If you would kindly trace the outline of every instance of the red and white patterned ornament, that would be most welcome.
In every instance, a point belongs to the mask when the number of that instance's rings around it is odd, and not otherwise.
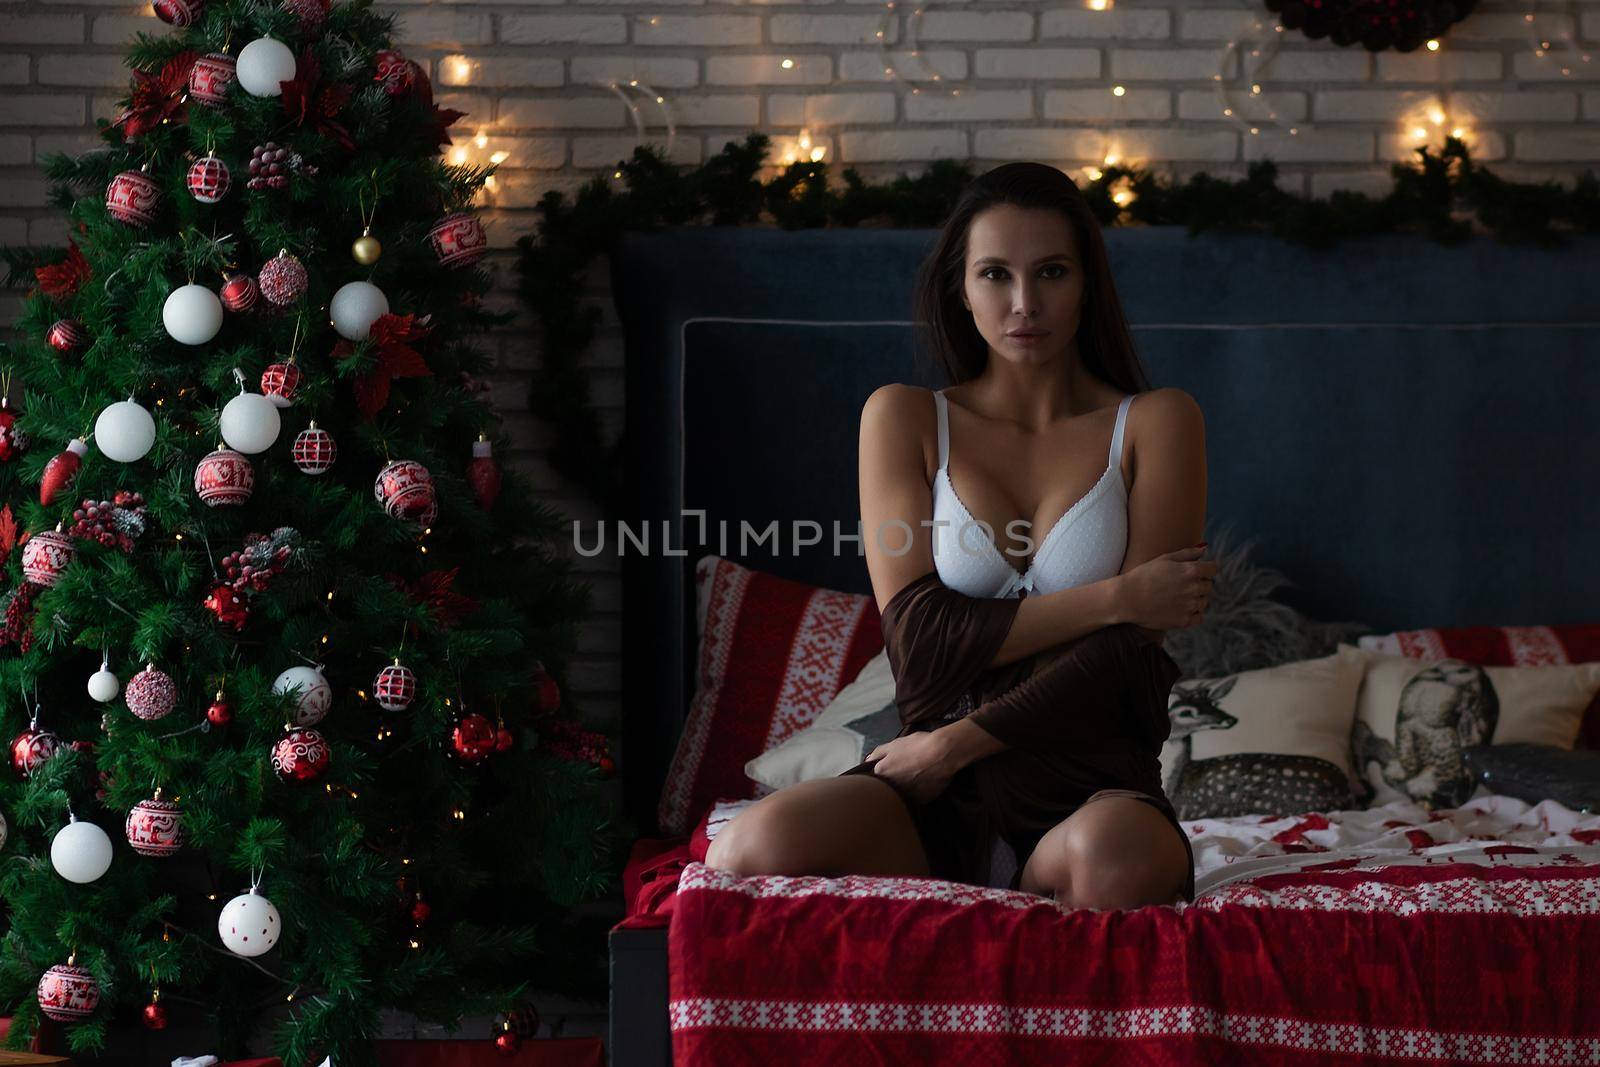
[[[397,50],[380,50],[376,55],[376,70],[374,80],[382,83],[386,93],[391,96],[401,96],[409,93],[414,86],[416,69],[414,64]]]
[[[237,313],[249,312],[258,304],[261,298],[260,290],[254,278],[248,275],[229,276],[220,290],[220,299],[225,309]]]
[[[398,712],[405,711],[412,703],[416,694],[417,681],[414,672],[401,664],[397,657],[395,662],[381,670],[374,681],[374,697],[385,711]]]
[[[89,344],[89,336],[80,323],[71,319],[59,319],[47,331],[47,341],[55,350],[64,355],[75,355]]]
[[[159,788],[152,798],[136,804],[128,813],[125,824],[125,832],[130,845],[141,855],[156,857],[169,857],[181,849],[183,837],[183,811],[174,803],[162,800]]]
[[[309,475],[321,475],[331,468],[337,458],[337,445],[332,436],[312,421],[308,427],[297,435],[292,447],[292,459],[299,470]]]
[[[38,984],[36,996],[42,1012],[50,1018],[59,1022],[76,1022],[89,1017],[95,1010],[100,1000],[100,991],[97,981],[88,969],[75,966],[75,956],[69,956],[68,963],[53,966],[46,971]]]
[[[264,264],[259,273],[258,285],[263,296],[270,302],[281,307],[291,304],[305,294],[308,282],[307,271],[301,262],[285,250],[280,250],[279,254]]]
[[[224,161],[209,152],[205,157],[195,161],[188,170],[186,178],[187,188],[196,201],[207,204],[215,204],[223,199],[231,187],[231,173]]]
[[[295,15],[302,35],[310,36],[320,32],[327,19],[331,6],[328,0],[283,0],[283,7]]]
[[[59,737],[52,732],[39,730],[36,721],[10,741],[10,756],[12,767],[21,777],[26,778],[56,754],[63,746]]]
[[[194,487],[201,500],[212,507],[241,505],[247,502],[253,493],[254,479],[253,466],[246,455],[225,447],[220,447],[200,460],[194,473]]]
[[[277,408],[287,408],[293,404],[296,392],[302,379],[302,372],[292,359],[288,362],[271,363],[263,372],[260,384],[262,393]]]
[[[331,761],[331,752],[323,736],[317,730],[306,728],[292,728],[272,747],[271,762],[274,772],[284,781],[308,781],[316,779],[325,773]]]
[[[144,227],[153,222],[161,199],[160,187],[148,175],[138,171],[129,170],[117,174],[108,185],[106,192],[106,210],[111,217],[129,225]]]
[[[191,69],[188,86],[190,97],[206,105],[217,106],[223,104],[227,87],[236,80],[236,61],[234,57],[221,53],[210,53],[199,58]]]
[[[496,750],[496,730],[494,724],[485,716],[479,713],[467,713],[458,719],[452,731],[450,740],[452,754],[467,763],[479,763]]]
[[[203,7],[203,0],[153,0],[152,6],[157,17],[167,24],[182,28],[191,25],[199,15]]]
[[[411,460],[400,460],[389,463],[375,479],[374,492],[376,500],[384,505],[386,511],[391,517],[416,521],[424,525],[430,524],[437,515],[437,502],[430,472],[421,463]]]
[[[76,557],[76,549],[71,538],[58,529],[39,532],[32,536],[23,548],[22,569],[24,577],[29,581],[44,587],[53,586],[62,572]]]
[[[125,687],[124,698],[131,712],[141,720],[154,721],[164,717],[174,709],[177,699],[176,685],[171,677],[150,663],[144,670],[133,676]]]
[[[7,397],[0,397],[0,462],[8,462],[27,448],[29,442],[27,436],[16,425],[17,415],[9,409]]]
[[[468,266],[480,260],[487,249],[487,238],[481,222],[474,214],[458,212],[446,216],[435,223],[428,233],[428,241],[442,265],[452,268]]]

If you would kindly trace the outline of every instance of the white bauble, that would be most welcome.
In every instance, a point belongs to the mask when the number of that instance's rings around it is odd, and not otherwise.
[[[279,435],[281,422],[278,408],[267,398],[259,394],[242,393],[230,400],[221,413],[220,430],[224,442],[231,448],[241,453],[254,454],[262,452],[271,447]]]
[[[299,688],[298,706],[290,717],[294,725],[303,727],[314,725],[323,719],[331,708],[332,696],[331,687],[319,669],[306,666],[296,666],[283,671],[274,681],[272,689],[274,694],[284,694]]]
[[[281,82],[295,78],[297,68],[294,53],[283,43],[268,36],[248,42],[240,52],[236,61],[236,79],[243,88],[252,95],[260,97],[274,97],[282,95]]]
[[[150,450],[154,442],[156,429],[153,415],[132,399],[109,404],[97,418],[94,431],[95,444],[103,455],[115,461],[129,463],[142,459]]]
[[[207,287],[191,283],[177,288],[170,293],[163,306],[163,322],[168,334],[181,343],[189,345],[200,345],[211,341],[220,330],[223,320],[223,310],[219,297]]]
[[[349,340],[358,341],[366,339],[374,322],[389,311],[389,305],[386,297],[378,287],[367,281],[354,281],[346,284],[336,291],[329,305],[330,320],[336,331],[343,337]]]
[[[120,690],[120,679],[110,670],[107,662],[103,661],[100,669],[91,676],[87,685],[88,692],[92,699],[104,703],[115,699]]]
[[[107,871],[112,861],[112,845],[109,837],[100,827],[89,822],[74,819],[57,833],[51,844],[51,862],[58,874],[69,881],[82,884],[95,881]]]
[[[239,956],[254,957],[266,953],[276,944],[282,930],[278,909],[268,900],[253,889],[247,893],[236,896],[225,905],[218,917],[218,933],[225,947]]]

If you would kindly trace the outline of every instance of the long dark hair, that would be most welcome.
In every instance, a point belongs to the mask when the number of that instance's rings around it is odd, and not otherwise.
[[[928,333],[928,349],[952,385],[978,377],[988,363],[988,346],[961,300],[971,220],[984,210],[1003,203],[1026,208],[1046,208],[1061,211],[1072,225],[1085,276],[1082,312],[1077,340],[1084,367],[1098,378],[1128,394],[1151,389],[1140,362],[1113,281],[1099,225],[1075,183],[1057,168],[1036,162],[1013,162],[996,167],[979,176],[962,192],[935,245],[920,267],[915,298],[914,317]]]

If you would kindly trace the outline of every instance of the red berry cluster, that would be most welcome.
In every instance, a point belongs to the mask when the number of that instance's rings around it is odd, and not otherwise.
[[[609,751],[609,740],[604,734],[582,728],[576,720],[568,718],[549,717],[538,722],[537,726],[540,737],[540,747],[559,758],[566,760],[587,762],[609,773],[612,763]]]
[[[223,558],[221,565],[225,578],[236,592],[262,592],[267,588],[273,578],[284,570],[294,553],[299,541],[298,531],[291,527],[279,527],[269,536],[258,533],[247,534],[242,549]]]
[[[249,189],[256,190],[267,188],[279,189],[287,187],[292,175],[314,176],[317,167],[305,163],[300,155],[269,141],[254,148],[248,167],[249,178],[246,183]]]
[[[24,581],[15,588],[6,604],[0,631],[0,647],[14,643],[20,652],[27,653],[33,645],[32,619],[34,614],[33,600],[44,588],[31,582]]]
[[[137,539],[145,531],[145,501],[140,493],[120,489],[110,501],[85,499],[73,513],[74,523],[69,532],[73,537],[96,542],[107,547],[115,546],[125,553],[131,552]]]

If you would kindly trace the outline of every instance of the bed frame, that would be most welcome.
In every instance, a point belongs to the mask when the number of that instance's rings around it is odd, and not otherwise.
[[[1425,626],[1593,622],[1600,612],[1600,431],[1600,306],[1594,298],[1600,238],[1581,238],[1558,250],[1503,246],[1483,237],[1452,248],[1416,236],[1351,240],[1320,254],[1262,234],[1189,234],[1179,227],[1108,229],[1105,233],[1116,284],[1153,386],[1180,386],[1197,399],[1208,422],[1208,534],[1225,523],[1259,542],[1252,559],[1285,572],[1296,584],[1284,598],[1315,618],[1361,621],[1379,630]],[[626,523],[650,525],[650,553],[623,553],[624,717],[619,759],[628,814],[646,834],[654,830],[656,803],[692,691],[696,642],[693,564],[706,551],[812,584],[868,593],[867,570],[851,541],[835,556],[830,525],[855,533],[858,414],[868,393],[888,381],[942,384],[918,352],[909,308],[916,267],[936,236],[933,230],[697,228],[625,237],[610,257],[614,296],[626,335]],[[624,1067],[670,1064],[665,930],[612,934],[611,1058]],[[780,540],[739,552],[739,522],[759,530],[777,519]],[[822,544],[801,548],[789,534],[796,519],[821,523]]]

